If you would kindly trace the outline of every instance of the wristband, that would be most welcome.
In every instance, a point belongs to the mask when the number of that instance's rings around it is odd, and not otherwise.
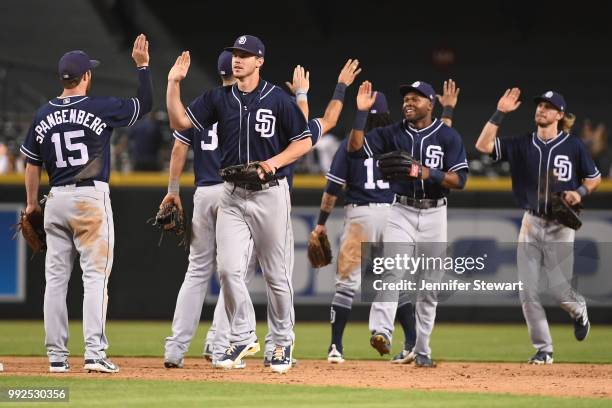
[[[296,101],[302,101],[307,102],[307,92],[302,90],[297,90],[296,93]]]
[[[178,179],[174,179],[176,180],[170,180],[168,184],[168,193],[171,194],[178,194],[180,189],[180,183]]]
[[[338,100],[342,102],[344,101],[345,93],[347,86],[346,84],[339,82],[337,84],[332,97],[332,100]]]
[[[495,125],[499,126],[502,122],[505,116],[505,113],[498,110],[496,110],[489,120],[489,122]]]
[[[454,108],[451,106],[443,106],[441,117],[444,118],[452,119],[454,111]]]
[[[321,210],[318,218],[317,224],[320,225],[324,226],[330,214],[330,212],[327,212],[323,210]]]
[[[358,110],[356,114],[354,122],[353,129],[359,131],[363,131],[365,128],[366,123],[369,112],[367,111],[362,111]]]
[[[441,184],[444,179],[445,174],[446,173],[442,171],[434,168],[429,168],[429,178],[433,181],[438,184]]]
[[[575,190],[581,197],[588,195],[588,189],[583,185],[582,185]]]

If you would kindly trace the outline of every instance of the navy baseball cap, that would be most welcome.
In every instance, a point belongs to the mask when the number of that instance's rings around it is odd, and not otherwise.
[[[383,92],[377,91],[376,93],[376,97],[373,105],[371,108],[369,113],[374,114],[385,113],[389,112],[387,101],[385,96]]]
[[[425,82],[421,81],[416,81],[409,85],[400,85],[400,93],[403,98],[409,91],[414,91],[422,95],[427,98],[435,105],[436,95],[434,88],[429,84]]]
[[[58,69],[61,79],[70,79],[78,77],[82,75],[86,72],[100,65],[99,60],[92,60],[84,51],[78,50],[74,50],[63,55],[59,61],[58,65]]]
[[[563,95],[553,91],[548,91],[543,94],[534,98],[534,101],[536,104],[544,101],[550,103],[560,111],[565,113],[566,107],[566,103]]]
[[[224,76],[232,76],[232,52],[224,50],[221,53],[218,58],[218,64],[217,66],[219,75]]]
[[[254,36],[248,35],[242,35],[236,39],[233,46],[225,48],[226,51],[240,50],[249,53],[258,57],[264,57],[265,53],[265,47],[262,41],[258,38]]]

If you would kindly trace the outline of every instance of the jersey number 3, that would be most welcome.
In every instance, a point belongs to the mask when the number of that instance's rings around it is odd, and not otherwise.
[[[64,168],[68,166],[75,166],[84,165],[89,159],[87,147],[84,143],[73,143],[73,139],[76,139],[85,136],[84,130],[78,130],[74,131],[63,132],[63,140],[67,151],[80,153],[80,157],[67,156],[68,161],[64,160],[62,149],[62,138],[60,133],[53,133],[51,139],[54,145],[57,160],[55,164],[57,168]]]
[[[207,143],[203,140],[201,140],[201,149],[205,151],[212,151],[216,150],[218,146],[218,142],[217,127],[218,123],[214,123],[212,127],[207,133],[211,138],[211,139],[210,143]]]
[[[374,158],[369,158],[363,161],[367,171],[366,170],[367,179],[365,184],[364,182],[364,188],[370,190],[374,189],[377,187],[380,189],[389,189],[389,183],[382,180],[374,180],[374,167],[375,165]]]

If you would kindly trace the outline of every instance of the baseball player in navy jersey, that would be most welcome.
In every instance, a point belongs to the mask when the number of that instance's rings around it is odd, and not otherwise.
[[[574,321],[574,336],[580,342],[587,337],[590,327],[585,299],[571,287],[573,271],[573,244],[576,231],[561,224],[553,218],[551,203],[553,194],[560,193],[570,205],[580,203],[583,197],[593,192],[600,185],[601,175],[581,139],[569,133],[576,117],[567,113],[567,107],[564,97],[557,92],[549,91],[535,98],[536,107],[535,116],[536,130],[522,136],[511,138],[497,138],[497,132],[504,116],[520,107],[520,89],[514,88],[507,90],[498,102],[497,110],[485,125],[475,146],[481,152],[491,154],[494,160],[507,160],[511,166],[512,188],[515,199],[525,211],[520,231],[517,255],[518,276],[525,289],[519,292],[523,311],[531,340],[536,352],[527,362],[534,364],[553,364],[553,349],[552,340],[544,309],[539,298],[540,292],[549,292]],[[547,282],[547,287],[537,287],[542,282]]]
[[[398,150],[409,152],[415,159],[416,173],[412,181],[394,181],[389,184],[395,196],[383,236],[384,242],[407,243],[413,255],[440,256],[439,247],[433,252],[432,246],[424,243],[445,243],[447,238],[446,197],[451,189],[462,189],[467,178],[468,166],[465,151],[460,135],[437,118],[431,118],[436,96],[432,86],[421,81],[399,87],[403,102],[404,120],[385,127],[376,128],[364,135],[368,112],[375,102],[376,94],[372,92],[372,84],[366,80],[360,87],[357,98],[358,111],[348,142],[348,150],[352,155],[364,158],[374,157],[382,153]],[[419,292],[415,306],[416,343],[413,350],[416,356],[415,364],[420,367],[434,367],[429,346],[430,337],[434,326],[437,297],[434,292]],[[370,314],[371,345],[382,353],[389,350],[397,304],[397,298],[373,303]],[[438,279],[444,271],[427,271],[428,275],[420,279]]]
[[[284,373],[291,368],[294,338],[293,333],[294,319],[292,277],[293,265],[293,233],[291,224],[289,188],[286,178],[290,173],[288,166],[311,149],[311,136],[305,117],[288,94],[260,77],[260,69],[264,62],[265,47],[257,37],[245,35],[238,38],[230,49],[233,54],[233,74],[237,81],[235,85],[206,91],[185,108],[180,99],[180,81],[185,78],[190,64],[189,52],[185,52],[178,57],[168,76],[167,103],[171,127],[180,132],[193,127],[200,131],[217,122],[222,168],[260,160],[263,166],[274,174],[274,179],[261,185],[225,183],[217,216],[217,266],[230,325],[230,346],[218,364],[222,367],[233,367],[243,358],[259,351],[260,347],[249,318],[252,305],[244,278],[253,245],[267,282],[272,337],[275,345],[270,368],[273,372]]]
[[[349,157],[347,149],[348,139],[345,139],[338,148],[326,177],[328,181],[322,198],[321,209],[315,230],[316,234],[327,233],[325,223],[335,205],[338,195],[343,187],[346,186],[346,197],[344,229],[341,238],[340,253],[338,257],[338,271],[336,277],[336,290],[332,301],[330,319],[332,327],[332,339],[328,351],[328,363],[343,363],[344,359],[342,337],[352,306],[354,295],[358,291],[361,280],[360,264],[347,265],[346,254],[359,252],[357,246],[361,247],[361,241],[372,242],[381,242],[389,211],[394,198],[388,182],[383,181],[374,158],[361,158]],[[384,93],[378,92],[374,104],[370,109],[366,129],[392,124]]]
[[[340,265],[345,252],[358,252],[354,246],[361,245],[361,240],[356,237],[360,235],[367,242],[382,242],[389,212],[394,196],[388,182],[384,181],[375,160],[371,158],[364,159],[349,156],[347,150],[347,139],[340,144],[326,177],[328,181],[321,203],[321,210],[315,232],[326,232],[325,223],[334,206],[340,189],[346,185],[346,209],[344,229],[341,239],[338,274],[336,280],[336,290],[332,302],[330,318],[332,330],[332,339],[328,351],[328,363],[344,363],[344,357],[342,340],[344,329],[348,320],[355,293],[359,288],[361,277],[360,265],[356,265],[349,271],[343,271],[347,265]],[[400,297],[397,310],[396,317],[403,329],[405,338],[403,350],[392,359],[392,363],[408,364],[416,358],[413,349],[416,340],[414,309],[408,297]],[[364,131],[368,132],[374,128],[387,126],[393,123],[388,107],[385,95],[381,92],[377,92],[375,101],[369,112]],[[456,104],[459,90],[452,79],[444,82],[443,95],[437,95],[443,107],[442,119],[448,126],[452,126],[452,113]]]
[[[137,66],[139,83],[137,96],[128,99],[88,96],[93,77],[92,70],[100,63],[81,51],[67,52],[59,61],[59,76],[64,89],[60,96],[52,99],[38,110],[21,149],[26,158],[25,184],[27,195],[26,214],[41,210],[37,200],[42,166],[46,168],[51,188],[46,203],[44,218],[47,246],[45,269],[44,323],[46,336],[45,343],[50,364],[50,372],[69,372],[67,343],[69,338],[66,299],[69,280],[75,258],[79,254],[84,286],[83,311],[83,327],[85,343],[84,370],[111,373],[119,372],[119,368],[108,359],[105,351],[108,347],[105,326],[108,299],[107,288],[113,260],[114,238],[113,220],[108,183],[110,168],[110,138],[114,128],[132,125],[152,108],[152,86],[149,65],[148,41],[142,33],[135,40],[132,57]]]
[[[182,368],[185,354],[196,331],[210,280],[216,270],[216,250],[215,231],[218,207],[223,188],[223,181],[219,175],[221,156],[218,147],[217,123],[201,131],[192,128],[182,132],[174,131],[175,140],[170,161],[168,192],[160,206],[172,203],[182,208],[179,192],[179,180],[186,160],[189,147],[194,149],[194,170],[196,189],[194,196],[194,206],[188,270],[178,295],[172,326],[172,335],[166,338],[164,366],[168,368]],[[229,345],[227,340],[229,327],[222,292],[215,308],[212,325],[207,335],[204,354],[212,360],[214,366]],[[232,73],[232,52],[224,51],[219,55],[217,67],[223,86],[232,86],[235,82]],[[255,270],[255,256],[252,256],[247,271],[251,277]],[[255,315],[253,309],[249,318],[255,328]],[[242,360],[236,364],[235,368],[244,368],[246,364]]]

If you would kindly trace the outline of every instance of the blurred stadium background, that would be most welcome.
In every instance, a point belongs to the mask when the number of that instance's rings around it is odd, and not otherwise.
[[[6,0],[0,2],[0,279],[0,318],[41,318],[44,286],[44,260],[40,255],[31,259],[21,241],[11,241],[11,227],[26,196],[23,186],[23,160],[18,151],[36,108],[60,92],[56,69],[58,59],[67,50],[82,49],[103,62],[94,74],[93,94],[131,96],[137,83],[130,55],[133,38],[143,31],[150,41],[156,96],[155,111],[133,128],[115,132],[112,143],[113,169],[111,180],[116,236],[115,259],[110,288],[108,319],[170,319],[187,263],[186,254],[169,239],[157,248],[158,234],[144,223],[154,213],[165,191],[169,154],[173,141],[166,117],[164,97],[167,71],[181,50],[191,50],[193,64],[182,89],[185,102],[218,83],[215,71],[218,52],[243,33],[260,36],[268,50],[262,77],[280,85],[290,78],[294,65],[304,65],[311,73],[310,114],[320,117],[333,90],[338,71],[347,58],[359,58],[364,70],[357,81],[368,79],[387,96],[394,119],[401,119],[398,84],[425,79],[440,90],[444,79],[453,78],[462,89],[453,124],[462,135],[469,157],[471,174],[466,190],[451,194],[448,233],[457,240],[513,241],[517,236],[521,213],[512,200],[507,165],[494,165],[472,147],[482,126],[495,108],[498,97],[509,86],[519,86],[523,92],[523,107],[505,121],[501,134],[507,136],[532,130],[533,107],[530,98],[551,88],[563,93],[578,119],[573,132],[586,143],[605,178],[611,175],[612,151],[608,144],[612,102],[607,91],[612,88],[612,57],[609,50],[611,4],[604,1],[583,1],[580,8],[523,1],[480,4],[461,2],[437,5],[380,1],[366,6],[346,1],[298,0],[284,4],[237,0],[230,3],[185,1],[168,3],[139,0],[64,0],[60,1]],[[329,161],[353,120],[355,85],[348,92],[340,124],[299,165],[293,193],[296,263],[294,277],[298,320],[326,320],[333,289],[333,266],[317,271],[308,266],[305,254],[307,236],[314,224]],[[580,287],[591,301],[591,318],[596,322],[612,322],[612,285],[602,256],[612,235],[612,182],[605,180],[597,193],[586,201],[585,226],[576,237],[596,261],[596,269],[580,274]],[[441,304],[439,317],[443,320],[523,321],[516,299],[476,301]],[[77,265],[70,284],[69,301],[71,319],[80,317],[83,291]],[[261,319],[265,306],[263,279],[259,275],[252,286]],[[183,200],[190,209],[193,179],[187,167],[182,180]],[[344,215],[340,203],[329,224],[336,245]],[[219,286],[212,285],[205,316],[208,320]],[[496,273],[512,274],[510,262],[500,260]],[[548,313],[551,320],[568,321],[557,307]],[[366,319],[367,306],[355,306],[355,319]]]

